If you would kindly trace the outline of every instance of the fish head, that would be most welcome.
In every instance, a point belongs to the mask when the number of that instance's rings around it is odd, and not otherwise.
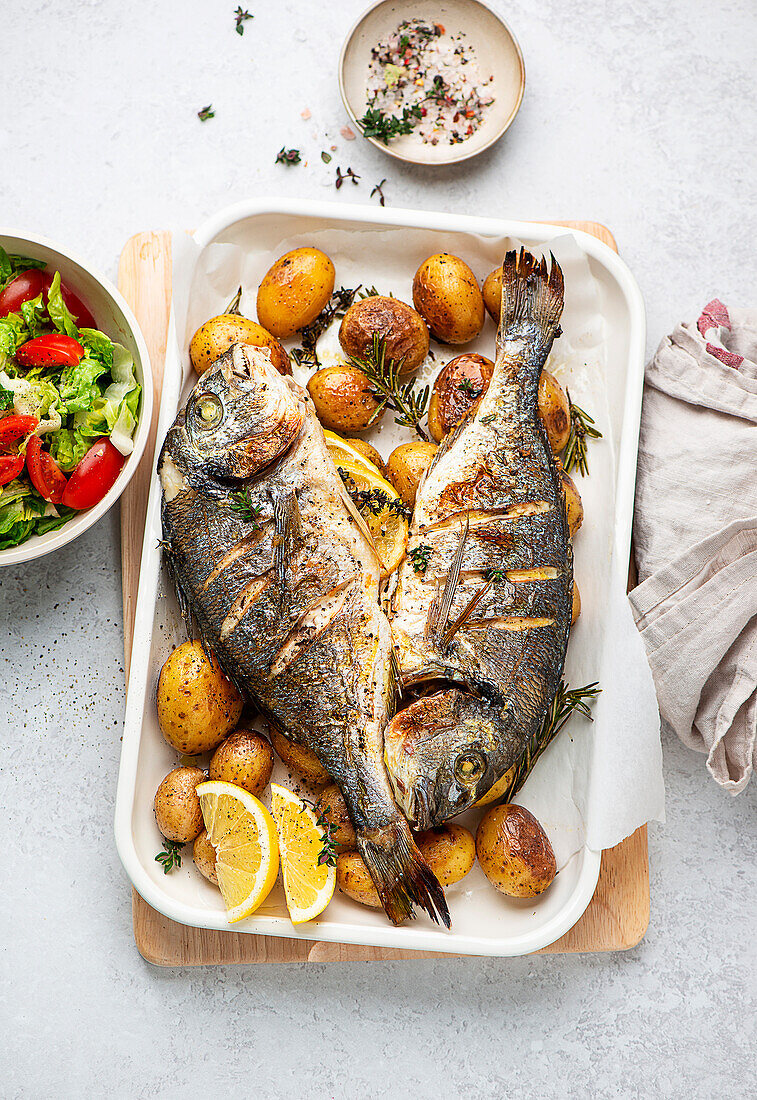
[[[502,761],[502,755],[494,711],[484,702],[455,688],[420,698],[396,714],[385,733],[385,761],[397,802],[414,829],[425,830],[465,810],[485,794],[499,777]]]
[[[303,423],[305,406],[294,385],[276,370],[266,349],[234,343],[198,381],[188,400],[183,414],[182,443],[191,460],[211,476],[221,479],[245,479],[251,477],[286,450],[298,434]]]

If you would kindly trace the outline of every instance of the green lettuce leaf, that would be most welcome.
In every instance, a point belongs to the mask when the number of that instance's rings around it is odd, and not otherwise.
[[[76,413],[89,409],[95,400],[101,396],[100,388],[96,384],[97,379],[108,370],[100,360],[85,357],[76,364],[65,368],[61,373],[59,383],[59,389],[61,400],[69,413]]]
[[[49,316],[54,328],[59,332],[64,333],[74,338],[78,338],[78,330],[72,314],[65,305],[62,295],[60,273],[56,271],[49,290],[47,307]]]
[[[21,314],[29,334],[29,340],[39,336],[47,324],[47,313],[41,292],[37,297],[21,304]]]
[[[79,431],[82,437],[95,438],[103,435],[110,436],[112,444],[123,454],[128,455],[133,449],[133,438],[141,388],[136,381],[132,356],[122,345],[113,344],[114,359],[111,374],[112,382],[108,385],[101,397],[95,399],[88,410],[77,413],[74,418],[74,428]]]
[[[38,260],[17,255],[10,255],[0,246],[0,291],[20,272],[34,268],[39,269],[43,269],[47,266],[46,261]]]
[[[91,439],[87,439],[76,429],[61,428],[51,436],[49,447],[50,453],[61,469],[67,472],[73,469],[84,456],[91,445]]]
[[[36,430],[38,434],[51,431],[56,431],[62,426],[62,418],[60,410],[60,396],[54,384],[48,378],[11,377],[4,371],[0,370],[0,386],[12,392],[14,412],[18,415],[34,415],[41,421]]]
[[[79,332],[79,341],[85,348],[90,359],[96,359],[103,363],[107,370],[111,371],[113,365],[114,351],[113,342],[103,333],[96,329],[81,328]]]
[[[25,481],[17,479],[0,489],[0,549],[7,549],[18,545],[34,534],[42,534],[60,527],[76,514],[75,510],[58,506],[51,506]]]
[[[7,364],[7,360],[13,357],[18,347],[29,338],[27,325],[23,317],[16,313],[9,313],[8,315],[0,319],[0,368],[4,368]]]
[[[0,410],[4,410],[13,406],[14,400],[14,396],[13,391],[0,385]]]

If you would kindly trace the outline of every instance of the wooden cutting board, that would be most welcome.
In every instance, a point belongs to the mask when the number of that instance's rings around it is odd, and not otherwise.
[[[122,573],[126,670],[128,676],[144,524],[160,403],[171,296],[171,237],[165,232],[137,234],[127,242],[120,257],[118,284],[140,323],[150,354],[154,375],[155,397],[151,434],[139,469],[121,498]],[[137,948],[147,961],[164,966],[186,966],[207,964],[366,961],[444,957],[441,953],[419,952],[278,938],[194,928],[177,924],[154,910],[135,891],[131,891],[134,932]],[[603,853],[599,880],[592,900],[579,922],[558,941],[542,950],[547,953],[623,950],[638,944],[648,927],[650,907],[647,835],[645,826],[617,846]],[[613,235],[599,223],[578,221],[556,223],[588,232],[618,251]]]

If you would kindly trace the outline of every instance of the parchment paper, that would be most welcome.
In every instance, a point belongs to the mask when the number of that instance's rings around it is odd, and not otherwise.
[[[649,819],[665,819],[658,714],[651,676],[625,594],[627,546],[613,559],[616,443],[612,436],[606,389],[606,337],[599,286],[575,237],[567,232],[548,243],[564,270],[566,289],[562,331],[547,364],[576,403],[591,413],[604,437],[590,444],[590,477],[574,476],[584,503],[585,520],[574,541],[575,574],[582,598],[582,614],[572,631],[564,675],[571,688],[599,681],[603,691],[593,708],[594,723],[574,716],[538,763],[516,799],[537,815],[551,839],[560,868],[585,844],[596,850],[613,846]],[[502,258],[505,250],[521,243],[509,238],[487,238],[466,234],[463,249],[458,234],[450,245],[441,245],[438,233],[408,228],[319,230],[282,238],[272,224],[240,223],[228,232],[229,243],[214,243],[201,251],[191,238],[174,236],[174,313],[185,377],[184,394],[195,381],[186,350],[193,333],[200,324],[222,311],[242,284],[241,313],[255,319],[257,286],[274,259],[293,248],[309,244],[323,249],[335,263],[338,286],[375,286],[378,291],[412,303],[412,277],[426,256],[446,248],[462,256],[481,280]],[[495,326],[488,318],[480,338],[463,349],[430,343],[435,356],[417,373],[418,380],[431,382],[443,364],[465,349],[494,357]],[[386,458],[395,445],[416,438],[408,429],[396,427],[389,412],[378,427],[366,436]],[[335,324],[319,341],[318,351],[322,366],[343,361]],[[296,379],[304,384],[314,368],[293,365]]]

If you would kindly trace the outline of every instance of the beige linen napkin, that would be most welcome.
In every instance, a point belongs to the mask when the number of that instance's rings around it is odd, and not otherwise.
[[[646,372],[639,451],[634,534],[640,584],[629,597],[654,677],[662,718],[687,745],[707,754],[707,768],[721,786],[734,795],[744,789],[754,768],[757,746],[757,311],[731,311],[717,300],[708,304],[696,325],[683,324],[663,340]]]

